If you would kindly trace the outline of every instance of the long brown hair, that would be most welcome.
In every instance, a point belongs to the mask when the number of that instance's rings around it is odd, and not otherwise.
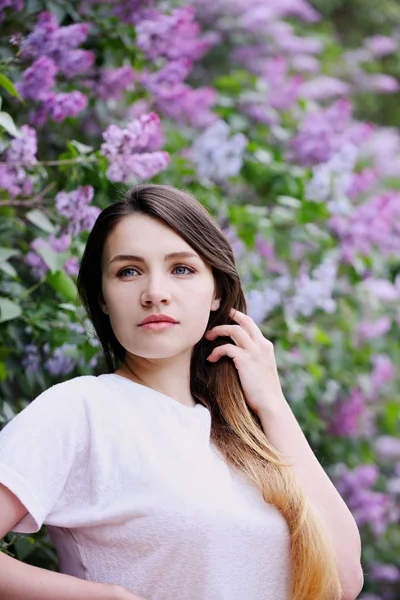
[[[316,510],[307,498],[292,468],[285,459],[269,442],[254,411],[247,405],[237,371],[231,359],[223,356],[217,363],[210,364],[206,359],[213,347],[231,340],[220,338],[211,342],[203,338],[193,348],[191,363],[191,393],[210,410],[212,418],[211,439],[231,466],[241,471],[259,488],[265,501],[276,506],[285,518],[290,532],[291,548],[292,600],[340,600],[342,593],[334,551],[330,537]],[[128,191],[124,199],[109,206],[101,212],[89,236],[81,262],[78,278],[79,295],[101,343],[108,371],[113,372],[124,362],[125,350],[115,337],[108,316],[103,313],[99,305],[99,296],[101,292],[101,259],[105,241],[120,220],[129,215],[140,213],[163,221],[187,242],[212,269],[218,294],[222,298],[219,309],[210,313],[207,330],[217,325],[233,323],[228,314],[232,307],[246,313],[246,304],[231,245],[216,222],[202,205],[190,194],[169,186],[149,184],[141,184]]]

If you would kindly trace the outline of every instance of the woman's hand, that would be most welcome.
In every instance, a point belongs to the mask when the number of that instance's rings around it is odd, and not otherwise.
[[[110,597],[106,599],[108,600],[146,600],[146,599],[131,592],[130,592],[121,586],[107,586],[113,588],[112,597],[110,594]]]
[[[210,362],[217,362],[221,356],[229,356],[233,361],[238,373],[247,403],[258,415],[273,408],[279,403],[285,402],[278,374],[274,353],[274,348],[272,343],[264,337],[260,330],[251,317],[235,309],[231,309],[230,317],[239,324],[235,325],[230,324],[215,326],[204,335],[207,340],[213,340],[220,336],[230,336],[237,346],[230,343],[216,347],[207,358]]]

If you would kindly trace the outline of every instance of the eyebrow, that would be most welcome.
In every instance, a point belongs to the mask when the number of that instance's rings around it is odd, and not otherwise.
[[[127,261],[142,262],[140,263],[146,262],[144,258],[140,256],[128,254],[119,254],[114,257],[110,260],[108,264],[111,264],[115,262],[123,262]],[[182,251],[178,252],[174,252],[169,254],[165,256],[165,261],[176,259],[194,258],[199,259],[201,258],[198,255],[192,252],[186,251]]]

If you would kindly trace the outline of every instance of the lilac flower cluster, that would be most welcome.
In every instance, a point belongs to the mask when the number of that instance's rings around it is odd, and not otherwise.
[[[85,0],[80,4],[81,11],[85,9],[85,4],[94,5],[98,4],[103,5],[107,5],[107,10],[111,9],[111,14],[127,24],[137,25],[139,23],[144,19],[149,19],[156,12],[153,8],[155,4],[155,0]]]
[[[43,126],[49,118],[60,123],[68,117],[74,117],[87,107],[87,97],[77,89],[70,92],[58,93],[53,89],[56,81],[55,76],[59,73],[69,80],[88,72],[92,67],[94,60],[94,53],[76,48],[88,37],[89,25],[84,23],[76,24],[63,27],[59,27],[55,15],[46,11],[40,14],[36,25],[32,33],[25,38],[21,45],[21,58],[27,60],[34,59],[31,66],[24,71],[21,82],[17,83],[17,88],[23,98],[35,101],[37,108],[31,112],[30,121],[37,127]]]
[[[327,313],[333,313],[336,309],[336,302],[332,297],[336,282],[337,276],[338,260],[333,256],[326,256],[322,262],[310,272],[306,265],[302,265],[298,275],[294,281],[294,295],[285,300],[285,314],[292,319],[300,315],[307,317],[311,316],[316,309],[321,309]]]
[[[70,192],[61,191],[56,196],[55,201],[57,213],[67,220],[65,231],[75,236],[84,231],[90,231],[101,211],[98,207],[89,205],[93,198],[94,191],[92,186],[82,186]]]
[[[341,249],[344,259],[351,262],[356,254],[369,255],[375,249],[384,254],[398,256],[400,252],[400,195],[397,191],[389,191],[385,193],[371,198],[354,208],[348,218],[337,214],[329,220],[329,225],[334,233],[338,236],[341,242]]]
[[[138,46],[144,53],[147,58],[151,60],[163,57],[169,60],[174,60],[185,58],[192,60],[197,60],[202,57],[209,48],[211,44],[211,38],[201,35],[199,24],[194,19],[195,15],[195,11],[192,5],[175,9],[169,15],[158,12],[152,15],[150,19],[143,20],[136,26],[137,38],[136,42]]]
[[[13,138],[9,146],[2,155],[0,160],[11,164],[6,164],[0,165],[0,189],[6,190],[12,198],[20,195],[28,196],[33,193],[35,178],[25,170],[36,165],[37,140],[36,133],[34,129],[28,125],[23,125],[20,129],[21,136]]]
[[[342,398],[333,405],[333,414],[330,419],[329,430],[329,434],[341,437],[368,436],[374,434],[374,427],[373,416],[366,403],[366,399],[360,389],[354,387],[351,389],[348,397],[344,399]]]
[[[41,256],[38,252],[39,248],[49,248],[53,251],[59,253],[65,252],[69,247],[71,242],[71,238],[69,234],[65,234],[57,237],[51,233],[47,241],[42,238],[35,238],[30,244],[30,249],[24,258],[25,262],[31,267],[31,273],[34,278],[38,280],[44,277],[49,268]]]
[[[40,355],[39,350],[36,344],[31,343],[26,345],[24,355],[22,359],[21,363],[28,373],[33,373],[37,372],[40,366]]]
[[[388,526],[399,518],[399,511],[388,493],[372,490],[378,479],[379,473],[379,469],[377,465],[369,464],[358,465],[355,469],[351,470],[345,465],[341,463],[336,465],[333,474],[336,487],[346,502],[356,521],[359,527],[368,526],[372,533],[377,537],[384,534]]]
[[[169,153],[161,151],[154,151],[161,138],[159,117],[153,113],[143,115],[123,128],[111,124],[103,133],[104,142],[101,147],[101,153],[108,158],[109,164],[107,171],[107,175],[110,180],[128,183],[138,180],[149,179],[162,170],[166,168],[169,163]]]
[[[311,166],[326,162],[339,150],[344,143],[352,144],[357,147],[366,140],[371,132],[371,127],[366,124],[357,123],[352,120],[352,108],[349,100],[339,99],[330,106],[326,108],[312,110],[306,114],[295,137],[290,141],[287,158],[305,166]]]
[[[0,0],[0,23],[3,19],[5,10],[8,8],[14,11],[20,11],[23,9],[24,5],[24,0]]]
[[[99,70],[98,79],[96,83],[89,81],[88,84],[95,96],[105,100],[120,100],[124,90],[133,90],[133,83],[136,77],[135,71],[131,66],[126,65],[118,68],[103,68]]]
[[[21,50],[21,57],[24,59],[35,59],[41,56],[46,56],[53,59],[59,71],[66,77],[70,79],[87,72],[92,66],[94,62],[95,56],[93,52],[76,48],[86,40],[90,27],[88,23],[79,23],[62,27],[59,26],[55,15],[47,11],[43,11],[39,16],[38,21],[32,33],[27,36],[22,45]]]
[[[207,127],[217,120],[217,116],[212,112],[211,108],[215,102],[218,93],[211,87],[192,88],[183,81],[188,75],[192,67],[192,62],[185,58],[181,58],[168,63],[158,71],[151,73],[145,70],[142,74],[141,81],[146,90],[152,95],[158,110],[178,123],[189,125],[199,128]]]
[[[76,345],[66,343],[61,346],[56,348],[53,352],[51,352],[48,344],[44,344],[43,350],[47,356],[44,363],[45,369],[50,375],[55,376],[67,375],[73,371],[78,362],[75,356]]]

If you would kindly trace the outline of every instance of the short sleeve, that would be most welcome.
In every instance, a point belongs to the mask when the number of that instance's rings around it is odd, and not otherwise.
[[[12,530],[16,532],[31,533],[38,532],[48,516],[54,509],[72,472],[78,469],[88,443],[88,426],[84,398],[82,392],[82,382],[76,380],[87,378],[81,377],[55,385],[41,394],[7,424],[0,433],[0,483],[7,487],[27,509],[28,513]]]

